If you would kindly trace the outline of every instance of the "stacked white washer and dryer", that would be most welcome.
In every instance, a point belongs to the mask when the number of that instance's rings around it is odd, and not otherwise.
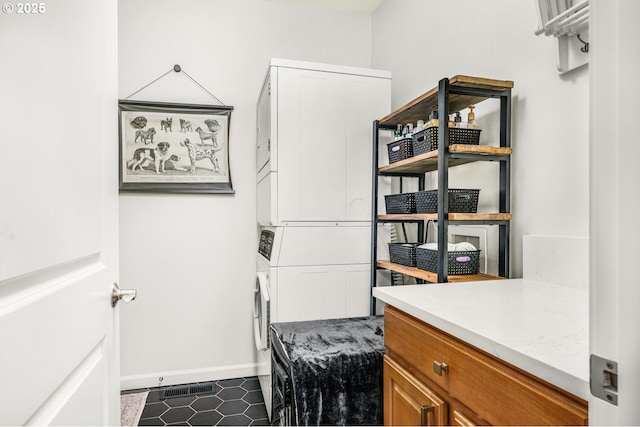
[[[272,59],[257,103],[257,216],[259,236],[255,290],[254,326],[260,381],[267,409],[271,416],[271,376],[269,334],[269,323],[363,316],[370,314],[370,250],[371,246],[372,122],[390,112],[391,74],[386,71],[277,59]]]

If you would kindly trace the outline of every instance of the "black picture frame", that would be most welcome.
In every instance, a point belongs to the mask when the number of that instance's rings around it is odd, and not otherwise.
[[[229,157],[229,134],[232,106],[226,106],[119,100],[119,192],[188,193],[234,194],[231,177]]]

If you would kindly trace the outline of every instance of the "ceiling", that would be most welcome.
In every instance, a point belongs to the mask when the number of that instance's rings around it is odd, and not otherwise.
[[[337,10],[347,11],[365,14],[372,14],[384,0],[270,0],[273,1],[277,1],[302,4],[311,5]]]

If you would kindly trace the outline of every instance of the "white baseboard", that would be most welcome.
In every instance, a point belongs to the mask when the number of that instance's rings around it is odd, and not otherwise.
[[[233,365],[218,367],[211,367],[199,369],[161,372],[149,373],[136,375],[124,376],[120,377],[121,390],[130,390],[191,383],[245,377],[257,376],[258,369],[256,363]]]

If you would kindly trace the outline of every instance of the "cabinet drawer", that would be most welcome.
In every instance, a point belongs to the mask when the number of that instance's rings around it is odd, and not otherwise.
[[[408,370],[418,376],[422,376],[436,384],[491,424],[500,425],[586,425],[588,416],[586,402],[492,356],[388,305],[385,309],[385,343],[388,354],[404,362]]]

